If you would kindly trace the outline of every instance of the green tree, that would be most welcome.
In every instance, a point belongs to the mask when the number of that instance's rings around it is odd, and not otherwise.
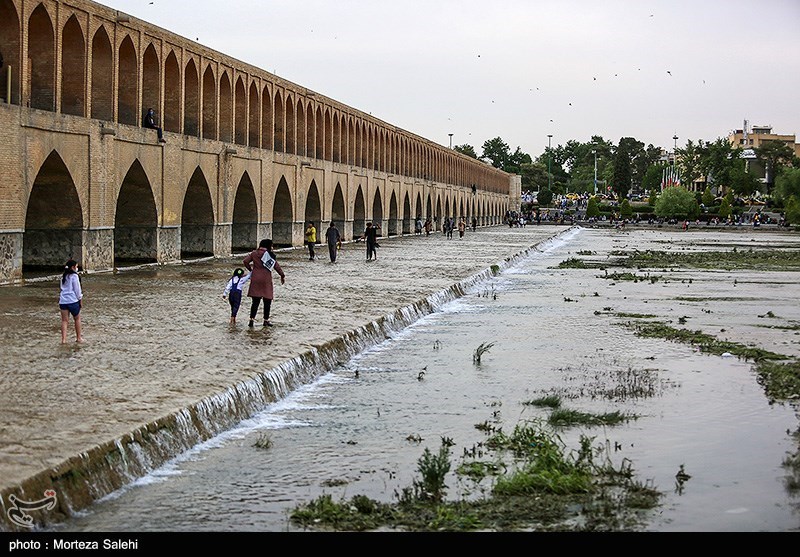
[[[544,189],[540,189],[537,195],[537,200],[540,206],[547,206],[551,204],[553,197],[553,192],[546,188],[542,188]]]
[[[711,191],[710,186],[706,186],[701,198],[702,204],[706,207],[712,206],[714,204],[715,198]]]
[[[537,191],[548,187],[548,178],[546,165],[542,165],[539,161],[535,163],[522,163],[520,171],[523,188],[533,189]]]
[[[700,164],[703,147],[703,141],[699,140],[696,146],[690,139],[684,148],[677,148],[676,153],[676,163],[680,176],[681,184],[688,185],[693,183],[701,175]]]
[[[657,216],[665,218],[695,218],[699,213],[699,207],[694,194],[683,186],[667,187],[660,195],[655,206],[655,212]]]
[[[787,168],[776,178],[775,187],[775,195],[779,200],[783,200],[784,202],[793,196],[800,200],[800,168]]]
[[[623,199],[619,206],[620,216],[623,218],[629,218],[633,215],[633,211],[629,200],[627,199]]]
[[[500,137],[496,137],[496,138],[485,141],[482,147],[483,153],[480,158],[483,160],[487,160],[494,168],[502,169],[508,165],[511,155],[509,145],[503,141]]]
[[[760,183],[757,177],[746,170],[746,166],[745,161],[741,159],[737,159],[733,165],[729,174],[730,184],[731,190],[738,195],[745,197],[751,196],[758,190]]]
[[[732,212],[731,204],[727,197],[722,199],[718,213],[720,218],[723,220],[727,220],[731,216]]]
[[[661,192],[660,188],[650,192],[650,194],[648,200],[648,205],[652,206],[650,207],[654,207],[657,203],[659,196]]]
[[[785,217],[788,223],[797,225],[800,224],[800,198],[793,195],[788,198],[785,204]]]
[[[601,215],[597,198],[598,197],[593,196],[588,200],[586,212],[586,217],[589,218],[595,217],[599,217]]]
[[[631,138],[621,138],[620,142],[617,148],[614,156],[613,175],[611,185],[618,198],[622,199],[626,197],[631,188],[631,160],[628,150],[636,142]]]
[[[462,145],[456,145],[453,149],[458,152],[473,158],[477,159],[478,156],[473,146],[468,144],[464,144]]]
[[[655,192],[660,190],[664,166],[660,164],[653,164],[648,167],[641,184],[642,189],[649,193]]]
[[[793,150],[786,143],[776,140],[764,141],[755,151],[757,159],[763,164],[766,171],[767,193],[771,191],[772,187],[775,183],[775,179],[781,172],[783,168],[792,164],[795,157]]]
[[[697,150],[698,154],[697,168],[700,176],[705,176],[709,182],[719,187],[729,186],[731,182],[731,173],[740,157],[741,150],[734,148],[726,138],[719,138],[712,143],[707,143],[699,142]]]

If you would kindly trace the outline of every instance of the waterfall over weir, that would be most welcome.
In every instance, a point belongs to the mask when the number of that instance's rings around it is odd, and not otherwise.
[[[0,508],[3,518],[0,529],[19,529],[7,520],[6,502],[10,493],[20,500],[38,500],[46,490],[55,490],[58,496],[57,508],[43,517],[35,516],[40,525],[57,522],[89,506],[95,501],[148,474],[168,461],[197,445],[214,437],[263,410],[266,406],[282,399],[298,388],[311,383],[365,350],[380,343],[425,316],[435,312],[444,305],[463,296],[483,282],[532,253],[560,245],[581,229],[571,228],[503,260],[450,286],[407,305],[338,337],[318,345],[270,369],[264,370],[217,393],[146,424],[117,439],[103,443],[29,478],[18,486],[0,493]]]

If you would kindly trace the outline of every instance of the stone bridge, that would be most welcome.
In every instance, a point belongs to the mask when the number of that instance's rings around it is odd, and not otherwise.
[[[0,283],[16,283],[32,273],[61,269],[68,258],[76,259],[89,272],[146,262],[166,263],[206,256],[227,256],[253,249],[261,238],[271,237],[278,246],[302,245],[305,222],[313,220],[322,232],[330,221],[336,221],[346,240],[361,234],[367,220],[381,224],[384,236],[413,233],[413,220],[430,218],[439,226],[445,217],[477,219],[480,225],[497,224],[520,196],[520,179],[291,82],[131,16],[87,0],[0,0],[0,217]],[[151,106],[160,118],[166,143],[158,143],[156,131],[141,127],[143,116]]]

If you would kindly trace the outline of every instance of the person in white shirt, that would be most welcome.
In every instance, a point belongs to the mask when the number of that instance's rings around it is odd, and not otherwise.
[[[76,261],[70,259],[65,266],[61,281],[61,288],[59,300],[59,305],[61,317],[61,343],[66,345],[69,317],[70,313],[73,317],[76,336],[76,342],[81,343],[85,341],[82,336],[80,312],[82,307],[82,289],[77,269],[78,265]]]
[[[236,268],[231,277],[227,283],[223,293],[223,299],[227,299],[230,303],[231,311],[230,324],[233,325],[236,323],[236,319],[241,302],[242,292],[243,287],[247,284],[250,279],[251,273],[245,273],[244,269],[240,268]]]

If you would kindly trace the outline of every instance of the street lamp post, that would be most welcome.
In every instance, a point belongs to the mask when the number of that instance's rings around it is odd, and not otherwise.
[[[677,165],[676,167],[677,157],[677,142],[678,138],[677,134],[673,136],[674,143],[673,158],[672,164],[673,168],[673,182],[675,179]]]
[[[551,142],[552,134],[547,134],[548,140],[548,190],[552,192],[552,183],[551,177],[552,179],[551,170]]]
[[[451,150],[452,148],[452,138],[454,134],[453,133],[449,133],[449,146]]]
[[[592,152],[594,156],[594,194],[596,197],[597,193],[597,152],[596,150],[592,150]]]

